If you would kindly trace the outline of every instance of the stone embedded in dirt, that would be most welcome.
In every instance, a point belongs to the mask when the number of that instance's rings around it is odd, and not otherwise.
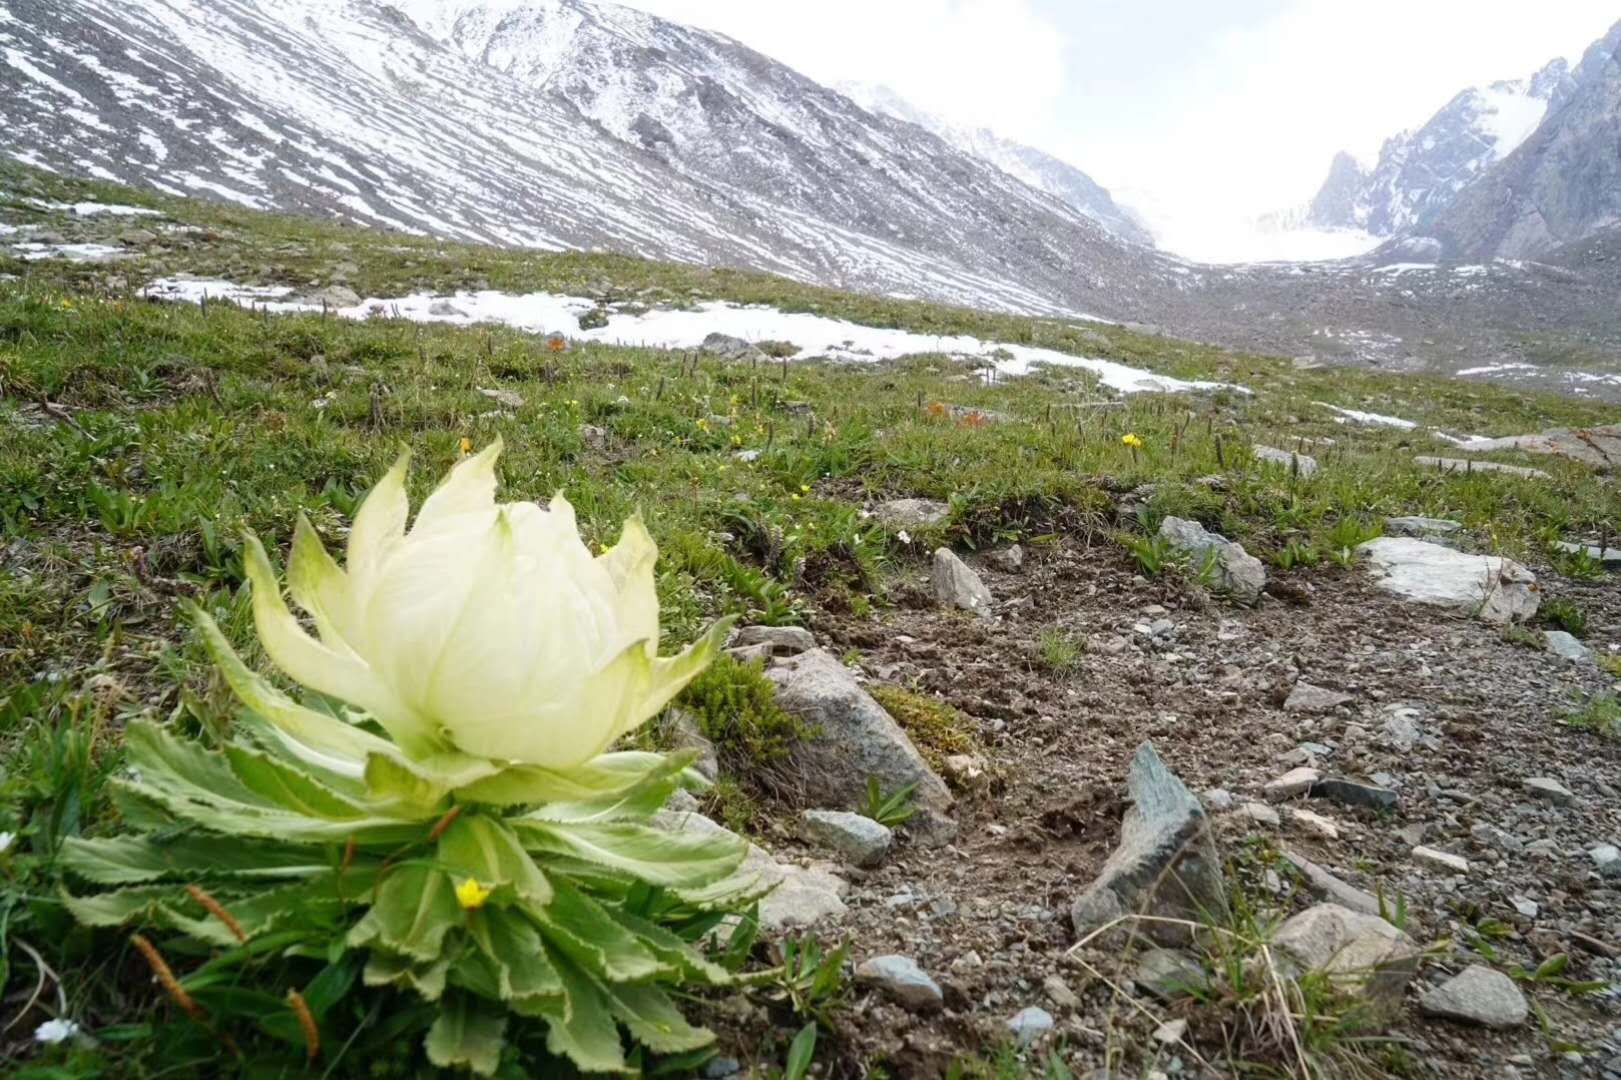
[[[708,335],[700,345],[702,352],[735,361],[758,361],[763,362],[769,359],[764,352],[751,343],[743,339],[717,332]]]
[[[874,778],[886,793],[914,784],[913,799],[918,812],[907,824],[908,831],[926,843],[945,843],[955,835],[955,826],[946,815],[954,801],[944,781],[932,771],[900,726],[856,681],[851,671],[825,650],[816,649],[779,661],[765,673],[775,685],[778,705],[819,731],[795,745],[788,760],[795,790],[809,803],[824,805],[858,805],[866,796],[869,778]]]
[[[1467,473],[1478,473],[1493,472],[1535,479],[1552,479],[1548,473],[1534,468],[1504,464],[1495,462],[1425,456],[1418,456],[1413,459],[1416,465],[1446,473],[1462,472]]]
[[[1055,974],[1047,977],[1043,981],[1043,989],[1056,1007],[1067,1010],[1073,1010],[1081,1005],[1081,1000],[1061,977]]]
[[[884,502],[874,507],[873,514],[883,524],[892,528],[922,528],[937,525],[945,521],[951,512],[947,503],[924,499],[908,498]]]
[[[298,302],[312,306],[322,305],[330,309],[342,309],[359,306],[361,298],[354,290],[342,285],[331,285],[323,289],[306,294],[298,298]]]
[[[1305,831],[1324,839],[1335,840],[1340,836],[1339,826],[1329,818],[1301,808],[1292,808],[1289,814],[1289,820]]]
[[[834,850],[858,867],[876,866],[888,852],[893,841],[892,830],[880,823],[864,816],[844,811],[806,810],[800,814],[801,831],[806,838]]]
[[[810,927],[826,921],[841,918],[848,910],[842,898],[849,885],[842,879],[827,871],[779,864],[780,884],[760,901],[758,909],[760,926],[767,934]]]
[[[1462,523],[1451,520],[1417,516],[1386,519],[1384,530],[1386,534],[1393,537],[1407,537],[1423,539],[1448,536],[1459,531],[1462,527]]]
[[[1524,851],[1524,843],[1515,835],[1489,823],[1477,822],[1470,829],[1471,838],[1479,847],[1491,849],[1510,854],[1518,854]]]
[[[1540,601],[1535,575],[1514,561],[1497,557],[1466,554],[1444,546],[1409,538],[1380,538],[1363,544],[1357,550],[1371,563],[1377,586],[1386,591],[1419,603],[1459,610],[1491,623],[1502,624],[1528,619],[1535,615]]]
[[[1227,915],[1226,888],[1212,831],[1201,804],[1165,765],[1151,743],[1145,741],[1135,753],[1127,776],[1131,804],[1123,815],[1119,845],[1109,857],[1096,880],[1070,908],[1075,931],[1082,936],[1124,915],[1138,914],[1198,921]],[[1151,937],[1175,942],[1188,937],[1181,929],[1152,923],[1142,927]]]
[[[1559,550],[1568,554],[1585,554],[1588,558],[1606,565],[1621,565],[1621,549],[1605,547],[1597,545],[1559,541],[1554,546]]]
[[[1621,849],[1614,845],[1599,845],[1592,849],[1588,853],[1600,875],[1605,878],[1621,878]]]
[[[1475,1025],[1499,1029],[1513,1028],[1523,1024],[1529,1016],[1529,1007],[1523,994],[1510,977],[1496,970],[1480,965],[1471,965],[1462,972],[1423,994],[1420,1000],[1420,1008],[1428,1015]]]
[[[751,645],[735,646],[725,649],[727,654],[740,663],[766,665],[774,658],[774,653],[768,644],[760,643]]]
[[[972,788],[981,785],[987,778],[983,760],[971,754],[956,754],[946,757],[942,762],[947,778],[961,788]]]
[[[524,407],[525,400],[522,396],[514,391],[502,388],[494,388],[476,387],[477,393],[507,408],[515,409]]]
[[[773,656],[790,656],[800,654],[816,647],[815,639],[811,632],[801,627],[787,626],[748,626],[737,631],[730,644],[731,648],[765,645]]]
[[[1223,788],[1211,788],[1201,793],[1201,798],[1208,811],[1220,813],[1231,809],[1237,804],[1234,795],[1229,791]]]
[[[1208,978],[1202,966],[1189,954],[1176,950],[1154,947],[1144,951],[1138,959],[1132,978],[1138,987],[1161,1001],[1168,1002],[1202,991],[1207,984]]]
[[[1216,578],[1215,587],[1232,595],[1234,599],[1247,604],[1256,603],[1265,588],[1268,579],[1263,564],[1248,553],[1240,544],[1228,540],[1219,534],[1209,532],[1199,523],[1175,517],[1167,517],[1162,523],[1159,535],[1169,541],[1175,549],[1192,555],[1195,560],[1201,560],[1214,553]]]
[[[941,547],[934,551],[931,575],[931,586],[935,600],[940,604],[954,606],[984,618],[990,618],[995,602],[989,590],[977,573],[948,548]]]
[[[759,925],[764,932],[777,933],[792,929],[803,929],[825,921],[839,919],[848,912],[842,898],[849,886],[842,878],[824,870],[779,863],[762,847],[751,843],[738,873],[757,875],[761,884],[775,887],[759,902]],[[707,834],[725,831],[724,827],[700,813],[666,809],[656,813],[651,822],[654,827],[668,831]]]
[[[1574,793],[1556,780],[1545,777],[1536,777],[1523,780],[1522,788],[1534,796],[1561,805],[1568,805],[1574,801]]]
[[[1239,816],[1244,817],[1255,823],[1276,828],[1281,826],[1281,819],[1278,811],[1265,804],[1256,802],[1247,802],[1236,812]]]
[[[1007,548],[993,551],[986,555],[986,560],[993,568],[1005,573],[1016,573],[1022,570],[1025,558],[1025,553],[1021,545],[1015,544]]]
[[[600,426],[587,424],[580,427],[579,432],[582,442],[590,449],[601,449],[606,446],[608,439],[608,433],[606,429]]]
[[[1268,801],[1276,802],[1307,794],[1321,780],[1321,775],[1317,769],[1310,767],[1298,767],[1265,784],[1263,794]]]
[[[1443,870],[1458,874],[1467,874],[1471,868],[1468,860],[1460,856],[1437,849],[1420,845],[1413,848],[1411,854],[1418,861]]]
[[[1182,1018],[1178,1018],[1159,1025],[1153,1033],[1153,1038],[1164,1046],[1171,1046],[1183,1040],[1188,1030],[1188,1021]]]
[[[1313,798],[1331,800],[1345,805],[1383,810],[1393,809],[1398,804],[1398,794],[1393,790],[1370,783],[1343,778],[1325,778],[1312,785],[1309,795]]]
[[[1494,439],[1473,439],[1462,444],[1460,448],[1470,453],[1515,450],[1561,457],[1601,469],[1621,467],[1621,425],[1609,425],[1582,429],[1557,429],[1541,433]]]
[[[1054,1018],[1045,1010],[1037,1006],[1029,1006],[1010,1018],[1006,1025],[1017,1047],[1022,1049],[1031,1046],[1054,1029]]]
[[[1386,708],[1382,729],[1383,740],[1403,752],[1411,750],[1422,738],[1422,731],[1417,721],[1418,711],[1410,707],[1398,706],[1390,706]]]
[[[856,968],[855,974],[858,981],[879,990],[909,1010],[921,1012],[939,1009],[944,1003],[943,992],[936,982],[918,966],[911,957],[891,954],[869,958]]]
[[[1298,472],[1299,477],[1307,478],[1313,476],[1318,470],[1318,463],[1313,457],[1263,445],[1255,445],[1252,449],[1255,457],[1258,461],[1278,466]]]
[[[1291,691],[1283,707],[1287,712],[1312,714],[1328,712],[1354,700],[1351,695],[1323,688],[1304,682],[1297,682]]]
[[[1360,913],[1335,904],[1320,904],[1290,918],[1278,928],[1271,942],[1272,951],[1293,968],[1292,974],[1319,972],[1327,975],[1336,986],[1366,995],[1371,1004],[1390,1010],[1399,1007],[1405,987],[1417,970],[1421,951],[1406,934],[1378,916]]]
[[[1323,867],[1295,853],[1285,850],[1283,855],[1302,875],[1310,891],[1332,903],[1362,914],[1378,916],[1381,910],[1377,897],[1353,886],[1339,878]]]
[[[1548,650],[1561,658],[1576,663],[1591,662],[1595,653],[1566,631],[1544,631],[1545,644]]]

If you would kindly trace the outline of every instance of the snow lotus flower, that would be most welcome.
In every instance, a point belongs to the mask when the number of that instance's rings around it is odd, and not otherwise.
[[[408,455],[403,455],[364,500],[349,535],[345,567],[339,568],[305,519],[298,522],[287,574],[290,595],[315,627],[312,635],[287,607],[268,557],[257,539],[249,536],[246,561],[257,633],[272,662],[298,683],[353,706],[375,720],[407,758],[418,760],[462,756],[564,771],[583,765],[656,714],[707,665],[727,627],[723,623],[678,657],[658,657],[659,613],[653,577],[657,549],[639,518],[629,519],[616,546],[595,558],[580,539],[573,507],[559,494],[545,510],[535,504],[495,502],[500,441],[457,464],[409,523],[406,485]]]

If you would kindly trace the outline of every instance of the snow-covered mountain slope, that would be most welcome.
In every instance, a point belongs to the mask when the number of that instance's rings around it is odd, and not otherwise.
[[[1131,210],[1118,204],[1109,191],[1080,169],[1041,150],[1002,137],[987,128],[972,128],[953,124],[912,104],[887,86],[870,83],[844,83],[838,89],[871,112],[918,125],[958,148],[1069,204],[1123,240],[1152,247],[1155,239],[1143,219]]]
[[[867,110],[730,39],[591,0],[473,2],[449,0],[0,0],[0,151],[41,166],[266,207],[316,212],[443,237],[547,248],[615,249],[667,260],[756,268],[834,286],[993,307],[1122,315],[1133,295],[1170,272],[1060,201],[913,127]]]
[[[1356,228],[1378,236],[1391,236],[1430,220],[1530,137],[1551,110],[1563,104],[1573,85],[1566,60],[1556,60],[1529,79],[1499,82],[1463,91],[1421,127],[1386,140],[1376,166],[1367,171],[1349,154],[1339,154],[1312,206],[1307,223],[1320,228]]]
[[[1606,37],[1593,45],[1570,77],[1568,87],[1536,132],[1478,183],[1472,185],[1422,229],[1447,259],[1538,258],[1563,245],[1579,245],[1600,232],[1621,230],[1621,25],[1619,21]]]

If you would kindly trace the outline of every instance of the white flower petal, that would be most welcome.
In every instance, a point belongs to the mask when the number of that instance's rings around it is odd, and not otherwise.
[[[412,535],[430,532],[460,515],[495,510],[496,472],[497,460],[503,449],[503,441],[498,438],[478,454],[463,460],[454,466],[445,480],[425,501],[412,525]]]
[[[389,548],[403,537],[409,510],[408,497],[405,484],[411,453],[406,449],[396,460],[393,466],[365,497],[352,525],[346,553],[346,570],[354,586],[361,586]]]

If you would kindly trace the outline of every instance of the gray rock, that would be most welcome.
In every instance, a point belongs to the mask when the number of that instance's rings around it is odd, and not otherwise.
[[[950,513],[950,507],[946,503],[924,499],[909,498],[884,502],[874,507],[874,516],[883,524],[892,528],[925,528],[940,524],[946,520]]]
[[[1322,778],[1317,769],[1307,766],[1303,766],[1291,770],[1283,775],[1267,783],[1262,790],[1266,800],[1277,802],[1307,794]]]
[[[1621,849],[1614,845],[1607,844],[1598,846],[1590,850],[1588,854],[1601,876],[1608,879],[1621,878]]]
[[[1006,1024],[1017,1046],[1022,1049],[1031,1046],[1054,1029],[1054,1018],[1045,1010],[1037,1006],[1029,1006],[1010,1018]]]
[[[1202,991],[1208,983],[1206,972],[1189,954],[1176,950],[1153,947],[1144,951],[1138,959],[1132,978],[1139,988],[1162,1001],[1169,1002]]]
[[[1310,797],[1338,802],[1343,805],[1366,807],[1381,810],[1393,809],[1398,803],[1398,794],[1393,790],[1369,783],[1343,778],[1324,778],[1311,786]]]
[[[1481,965],[1471,965],[1462,972],[1422,995],[1419,1006],[1426,1014],[1469,1024],[1499,1029],[1513,1028],[1523,1024],[1529,1016],[1529,1007],[1524,996],[1512,979],[1500,972]]]
[[[949,549],[942,547],[934,552],[931,579],[933,594],[937,602],[965,610],[984,618],[991,617],[994,601],[991,593],[978,574]]]
[[[743,647],[761,645],[767,646],[771,654],[777,656],[788,656],[800,654],[816,647],[816,641],[811,632],[801,627],[787,626],[749,626],[737,631],[729,647]]]
[[[1357,550],[1369,560],[1378,588],[1414,602],[1454,609],[1498,625],[1528,619],[1536,614],[1540,599],[1536,578],[1528,569],[1508,559],[1462,553],[1440,545],[1414,539],[1385,537],[1364,543]]]
[[[1243,603],[1253,603],[1259,599],[1267,580],[1265,568],[1259,560],[1248,554],[1242,546],[1206,529],[1199,523],[1175,517],[1168,517],[1161,523],[1160,534],[1178,550],[1189,554],[1196,560],[1206,559],[1208,553],[1214,553],[1216,575],[1215,586]]]
[[[525,400],[521,395],[513,391],[502,388],[493,388],[477,387],[477,393],[507,408],[515,409],[524,407]]]
[[[1376,916],[1380,915],[1380,905],[1377,897],[1347,883],[1325,868],[1295,853],[1287,850],[1283,852],[1285,859],[1299,871],[1310,891],[1332,903],[1361,914]]]
[[[1467,874],[1471,868],[1468,860],[1460,856],[1434,848],[1421,845],[1412,848],[1412,854],[1415,859],[1432,867],[1456,874]]]
[[[1253,450],[1255,458],[1259,461],[1294,471],[1303,478],[1309,478],[1318,471],[1318,463],[1313,457],[1263,445],[1254,445]]]
[[[719,356],[728,360],[754,362],[767,362],[769,359],[764,352],[749,342],[736,337],[717,332],[708,335],[702,343],[701,348],[704,353]]]
[[[1201,795],[1202,800],[1209,811],[1220,813],[1231,809],[1237,804],[1234,795],[1229,791],[1223,788],[1213,788],[1205,790]]]
[[[1418,516],[1390,518],[1386,520],[1384,531],[1388,536],[1427,539],[1447,536],[1457,532],[1462,528],[1462,523],[1450,520]]]
[[[588,448],[601,449],[607,444],[608,434],[607,430],[601,426],[589,425],[581,425],[580,432],[581,439]]]
[[[1073,1010],[1081,1005],[1081,1000],[1061,977],[1057,975],[1049,975],[1043,982],[1043,988],[1049,998],[1058,1009]]]
[[[911,957],[891,954],[869,958],[856,968],[855,974],[858,981],[879,990],[909,1010],[920,1012],[936,1010],[943,1005],[943,992],[936,982],[918,967]]]
[[[1433,469],[1445,473],[1462,472],[1466,473],[1485,472],[1501,473],[1525,478],[1544,479],[1552,479],[1546,472],[1528,467],[1511,465],[1494,462],[1424,456],[1416,456],[1413,462],[1420,467]]]
[[[840,919],[848,910],[842,898],[849,886],[841,878],[824,870],[778,865],[779,885],[758,903],[761,929],[768,933],[776,933],[805,928]]]
[[[448,300],[441,299],[433,302],[428,309],[429,315],[440,317],[465,317],[466,313]]]
[[[888,852],[893,841],[893,832],[881,823],[861,815],[842,811],[806,810],[800,814],[801,831],[807,839],[832,849],[857,866],[870,867],[878,864]]]
[[[1277,828],[1281,826],[1281,818],[1277,810],[1263,803],[1253,802],[1247,802],[1235,813],[1257,824]]]
[[[700,730],[696,720],[691,714],[680,708],[672,706],[667,713],[667,736],[672,750],[695,750],[699,756],[692,767],[711,782],[717,779],[719,771],[718,755],[715,746]]]
[[[823,649],[815,649],[777,662],[765,675],[777,686],[777,704],[819,731],[793,748],[788,764],[794,775],[794,786],[805,800],[822,805],[857,805],[865,798],[868,780],[875,777],[885,792],[916,784],[913,795],[918,812],[907,824],[908,830],[926,843],[944,843],[956,832],[947,814],[954,800],[943,780],[933,772],[895,721],[856,681],[851,671]]]
[[[1024,550],[1020,545],[1014,544],[1007,548],[993,551],[986,555],[986,561],[994,568],[1005,573],[1016,573],[1022,570],[1025,558]]]
[[[1581,429],[1557,429],[1540,433],[1469,442],[1462,448],[1471,453],[1516,450],[1565,458],[1599,469],[1621,468],[1621,425],[1607,425]]]
[[[1383,724],[1383,736],[1386,742],[1404,752],[1412,749],[1422,739],[1422,732],[1417,721],[1418,711],[1409,707],[1391,706],[1386,709]]]
[[[1302,681],[1297,683],[1292,689],[1284,706],[1286,711],[1294,713],[1316,714],[1329,712],[1352,701],[1351,695],[1319,687]]]
[[[1305,831],[1324,839],[1335,840],[1340,837],[1340,827],[1331,819],[1302,808],[1296,807],[1289,811],[1289,821]]]
[[[1524,780],[1522,787],[1533,796],[1561,805],[1568,805],[1574,801],[1575,796],[1570,790],[1556,780],[1545,777],[1537,777]]]
[[[1071,915],[1076,932],[1081,936],[1126,914],[1140,914],[1195,920],[1226,916],[1228,906],[1220,859],[1208,820],[1198,800],[1165,765],[1150,742],[1143,743],[1134,755],[1127,780],[1131,803],[1122,820],[1120,842],[1093,883],[1072,906]],[[1187,935],[1162,924],[1149,924],[1143,928],[1151,937],[1172,942],[1184,941]]]
[[[1388,1010],[1399,1007],[1404,988],[1416,972],[1421,952],[1407,935],[1378,916],[1360,913],[1335,904],[1320,904],[1288,919],[1276,932],[1271,943],[1273,951],[1296,975],[1314,971],[1325,975],[1341,989],[1361,994],[1374,1006]]]
[[[1576,663],[1592,662],[1594,656],[1594,652],[1581,643],[1577,638],[1565,631],[1545,631],[1544,636],[1547,650],[1564,659]]]
[[[354,290],[342,285],[331,285],[325,288],[305,295],[299,298],[302,303],[318,307],[324,303],[328,309],[343,309],[357,307],[362,299]]]
[[[1595,561],[1612,566],[1621,565],[1621,549],[1604,547],[1596,545],[1560,541],[1555,544],[1556,548],[1568,554],[1576,554],[1583,553]]]

